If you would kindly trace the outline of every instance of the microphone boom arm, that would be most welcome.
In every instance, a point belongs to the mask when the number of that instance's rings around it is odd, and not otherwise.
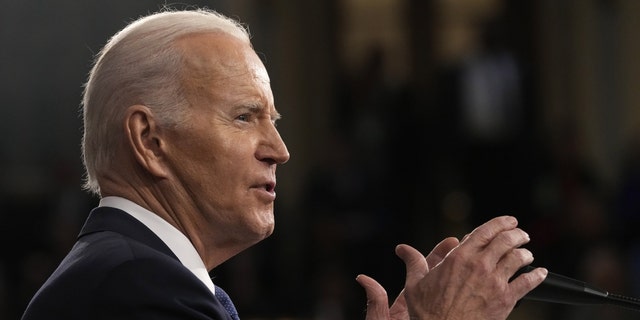
[[[546,279],[540,285],[529,292],[523,299],[556,303],[579,305],[587,305],[608,304],[631,309],[636,311],[640,311],[640,299],[613,294],[589,285],[584,282],[561,275],[555,273],[549,272]],[[531,266],[525,266],[518,271],[512,278],[512,279],[523,273],[528,272],[535,268]]]

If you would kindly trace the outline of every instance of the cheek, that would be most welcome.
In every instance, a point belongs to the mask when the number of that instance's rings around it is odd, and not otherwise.
[[[221,134],[216,132],[212,133],[197,132],[180,140],[181,144],[178,151],[179,155],[176,165],[181,166],[190,171],[195,175],[206,175],[204,176],[219,175],[215,172],[224,172],[226,168],[230,165],[229,157],[233,152],[233,146],[228,139],[215,139]]]
[[[215,197],[219,202],[228,201],[241,196],[242,183],[246,175],[251,172],[251,162],[254,157],[252,149],[253,143],[252,138],[225,126],[221,131],[221,125],[211,124],[208,128],[203,124],[198,123],[197,127],[205,129],[194,130],[174,141],[176,146],[174,155],[170,158],[181,182],[188,185],[190,192],[208,198]],[[223,200],[223,195],[231,199]]]
[[[218,154],[222,154],[219,147],[208,143],[202,139],[198,141],[194,139],[184,143],[171,158],[172,165],[176,174],[176,178],[175,182],[184,186],[188,193],[201,197],[205,196],[208,197],[216,192],[217,184],[225,180],[223,175],[225,175],[224,164]]]
[[[203,149],[191,159],[186,159],[185,166],[191,167],[190,171],[191,180],[197,183],[199,190],[192,190],[205,193],[207,198],[217,198],[221,202],[235,201],[237,197],[243,197],[243,190],[242,186],[243,178],[248,172],[247,159],[247,155],[239,152],[242,148],[230,146],[223,146],[219,146],[209,149]]]

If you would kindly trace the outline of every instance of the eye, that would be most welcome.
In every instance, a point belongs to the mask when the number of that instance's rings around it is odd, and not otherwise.
[[[245,122],[249,122],[251,119],[251,114],[247,114],[242,114],[235,118],[237,119],[237,120]]]

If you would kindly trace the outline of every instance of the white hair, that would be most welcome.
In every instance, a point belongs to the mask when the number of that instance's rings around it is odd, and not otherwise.
[[[123,118],[126,108],[135,104],[141,104],[150,108],[162,126],[177,126],[183,123],[188,105],[180,74],[183,64],[182,52],[173,44],[180,38],[190,34],[209,32],[222,32],[236,37],[250,44],[250,37],[248,29],[237,21],[209,9],[197,9],[195,10],[176,11],[166,10],[148,15],[134,21],[112,37],[97,55],[85,86],[82,104],[84,123],[82,146],[83,159],[86,172],[84,188],[90,192],[100,195],[100,187],[97,180],[98,172],[114,169],[113,157],[123,136]]]

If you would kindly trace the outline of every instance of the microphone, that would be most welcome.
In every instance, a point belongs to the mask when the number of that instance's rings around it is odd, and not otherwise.
[[[529,292],[523,299],[530,300],[556,303],[578,305],[590,305],[607,304],[631,309],[636,311],[640,311],[640,299],[614,294],[608,292],[589,285],[584,282],[551,272],[549,272],[546,278],[540,285]],[[536,269],[531,266],[526,266],[517,271],[512,279],[523,273]]]

